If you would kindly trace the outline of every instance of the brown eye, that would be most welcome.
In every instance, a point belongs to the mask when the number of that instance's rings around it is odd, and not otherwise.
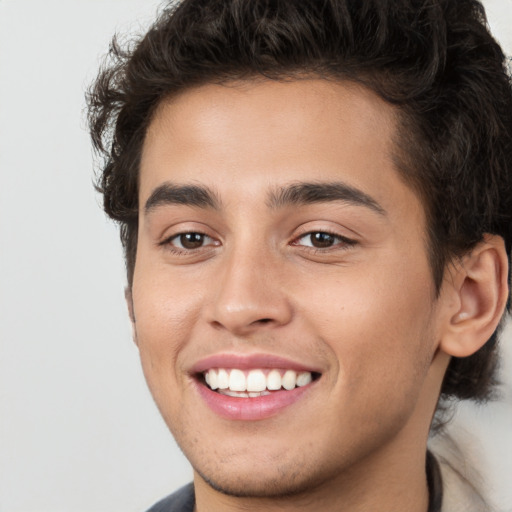
[[[343,236],[321,231],[314,232],[310,232],[303,235],[294,242],[294,245],[296,245],[318,249],[323,249],[338,248],[342,249],[356,244],[356,242]]]
[[[180,249],[191,250],[197,249],[203,247],[204,245],[213,243],[213,240],[208,236],[204,234],[195,232],[190,232],[177,235],[170,240],[170,244]]]
[[[180,242],[183,248],[190,249],[194,249],[202,246],[204,242],[204,235],[197,233],[188,233],[180,235]]]
[[[336,241],[336,237],[328,233],[322,232],[317,232],[309,234],[310,240],[312,246],[318,248],[326,248],[330,247],[334,245]]]

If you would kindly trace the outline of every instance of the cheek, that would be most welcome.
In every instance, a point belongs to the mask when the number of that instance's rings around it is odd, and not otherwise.
[[[180,379],[180,355],[196,324],[203,300],[197,287],[189,286],[187,282],[180,282],[173,279],[168,270],[156,271],[153,265],[149,265],[150,273],[142,265],[135,269],[133,285],[133,298],[135,321],[135,331],[143,369],[150,386],[160,379]]]
[[[419,386],[426,373],[435,348],[432,332],[432,308],[433,292],[430,271],[427,263],[422,261],[420,265],[414,265],[414,259],[408,264],[402,259],[402,265],[394,265],[390,258],[387,264],[376,265],[353,274],[349,272],[341,278],[328,280],[323,287],[315,286],[316,292],[310,292],[304,298],[305,308],[310,307],[308,316],[311,328],[315,329],[332,351],[339,366],[339,377],[347,388],[359,391],[364,388],[384,386],[395,388],[411,382]]]
[[[187,409],[183,401],[181,390],[188,386],[187,375],[183,370],[182,355],[196,315],[191,294],[181,296],[172,284],[161,279],[156,280],[136,272],[134,276],[133,291],[134,311],[136,319],[135,330],[142,368],[148,387],[163,418],[175,436],[179,438],[187,419]]]

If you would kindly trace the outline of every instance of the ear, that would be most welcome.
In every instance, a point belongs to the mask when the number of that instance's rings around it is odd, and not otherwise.
[[[131,288],[127,286],[125,289],[125,298],[128,310],[130,320],[132,328],[132,337],[136,345],[138,345],[138,342],[136,334],[136,323],[133,304],[133,299],[132,292]]]
[[[444,326],[439,348],[449,355],[456,357],[467,357],[479,350],[489,339],[497,327],[504,312],[508,296],[508,259],[503,240],[499,235],[485,235],[484,240],[479,244],[459,262],[454,265],[449,274],[449,282],[442,284],[449,287],[443,291],[450,296],[447,319]]]

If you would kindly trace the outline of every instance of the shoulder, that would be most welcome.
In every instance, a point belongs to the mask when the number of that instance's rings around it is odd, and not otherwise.
[[[439,465],[442,487],[442,512],[465,512],[472,510],[483,512],[491,512],[495,510],[488,492],[489,486],[480,470],[481,463],[485,456],[480,450],[478,439],[462,428],[457,428],[457,441],[453,436],[446,432],[437,435],[429,444]]]
[[[194,489],[193,484],[190,483],[153,505],[147,512],[193,512],[195,504]]]

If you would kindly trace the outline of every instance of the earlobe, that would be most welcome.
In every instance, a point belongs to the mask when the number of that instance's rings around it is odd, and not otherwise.
[[[451,286],[457,300],[450,302],[457,305],[456,310],[451,312],[440,343],[441,350],[454,357],[467,357],[479,350],[491,336],[497,327],[505,309],[508,293],[508,260],[503,239],[494,235],[486,235],[483,242],[478,245],[456,265],[451,276]]]
[[[139,341],[137,340],[135,324],[136,324],[133,303],[133,299],[132,292],[131,288],[127,286],[125,289],[125,298],[128,310],[130,320],[132,328],[132,336],[134,341],[137,346]]]

